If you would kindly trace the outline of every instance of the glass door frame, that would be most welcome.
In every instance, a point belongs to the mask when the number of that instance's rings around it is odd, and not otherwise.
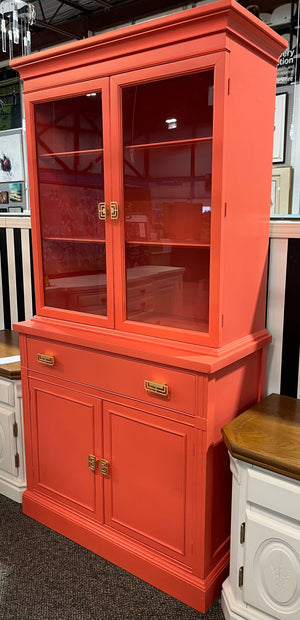
[[[112,189],[114,198],[120,205],[120,218],[114,227],[113,234],[114,248],[118,248],[118,257],[115,254],[114,269],[116,328],[122,331],[189,343],[194,344],[202,344],[206,346],[218,346],[222,327],[221,294],[221,231],[225,200],[223,183],[224,171],[224,150],[226,125],[225,120],[229,73],[229,54],[225,52],[216,53],[134,71],[113,76],[110,81],[111,119],[111,148],[114,155],[114,161],[119,162],[119,166],[114,166],[112,170]],[[214,70],[214,98],[212,155],[211,228],[209,292],[209,328],[208,333],[174,328],[128,320],[126,316],[126,285],[123,174],[122,92],[122,87],[131,86],[143,82],[160,80],[196,72],[203,70]]]
[[[82,323],[102,326],[108,328],[114,328],[113,265],[112,230],[110,218],[106,220],[105,226],[106,238],[106,275],[107,297],[107,316],[102,316],[58,308],[45,305],[44,292],[44,281],[42,248],[41,225],[39,205],[39,195],[37,153],[34,114],[34,108],[36,104],[75,97],[97,91],[102,93],[102,108],[104,179],[104,197],[107,205],[111,200],[110,146],[109,97],[109,78],[105,77],[85,82],[72,84],[64,86],[53,87],[37,92],[24,93],[25,114],[28,121],[28,125],[32,128],[31,132],[27,132],[28,170],[30,196],[33,249],[33,254],[35,269],[35,289],[37,314],[44,316]],[[99,205],[95,204],[95,210]]]

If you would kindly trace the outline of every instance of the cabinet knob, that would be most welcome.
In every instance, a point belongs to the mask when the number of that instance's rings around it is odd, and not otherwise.
[[[144,383],[144,387],[147,392],[153,393],[164,397],[168,397],[169,395],[169,386],[166,384],[161,384],[147,380],[145,380]]]
[[[42,364],[50,366],[54,366],[55,362],[55,357],[50,355],[41,354],[37,354],[37,361]]]

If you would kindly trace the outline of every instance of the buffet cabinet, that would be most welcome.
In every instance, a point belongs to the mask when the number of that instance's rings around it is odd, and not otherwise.
[[[224,0],[11,61],[23,80],[26,120],[37,316],[15,326],[20,336],[28,488],[23,497],[24,512],[203,612],[217,596],[228,569],[230,520],[230,467],[220,428],[243,410],[260,399],[264,389],[266,352],[270,337],[264,327],[276,64],[286,42],[235,2]]]
[[[230,573],[223,585],[221,602],[226,620],[263,620],[288,618],[298,620],[300,610],[300,544],[299,525],[300,477],[300,399],[272,394],[233,420],[222,429],[224,439],[229,451],[233,481],[232,498]]]

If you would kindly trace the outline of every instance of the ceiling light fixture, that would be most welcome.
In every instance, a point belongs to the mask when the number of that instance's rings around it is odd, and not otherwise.
[[[31,39],[30,26],[35,22],[35,10],[34,5],[22,0],[0,0],[1,27],[2,52],[7,52],[7,40],[8,42],[9,59],[13,58],[13,53],[14,45],[21,45],[22,55],[27,55],[31,53]]]

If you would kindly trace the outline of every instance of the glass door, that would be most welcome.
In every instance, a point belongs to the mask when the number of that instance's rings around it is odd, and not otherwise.
[[[123,272],[126,282],[122,329],[165,336],[181,340],[193,341],[192,333],[200,333],[208,338],[210,317],[211,257],[211,238],[213,145],[215,70],[214,65],[200,70],[143,81],[134,78],[127,86],[124,76],[119,78],[119,101],[122,112],[120,130],[123,153],[122,185],[124,224],[124,246]]]
[[[104,178],[103,107],[102,92],[90,92],[79,95],[35,104],[35,122],[39,200],[44,303],[46,307],[68,311],[66,317],[70,318],[69,312],[108,317],[106,230],[106,210],[104,192]],[[86,322],[87,318],[77,320]]]

